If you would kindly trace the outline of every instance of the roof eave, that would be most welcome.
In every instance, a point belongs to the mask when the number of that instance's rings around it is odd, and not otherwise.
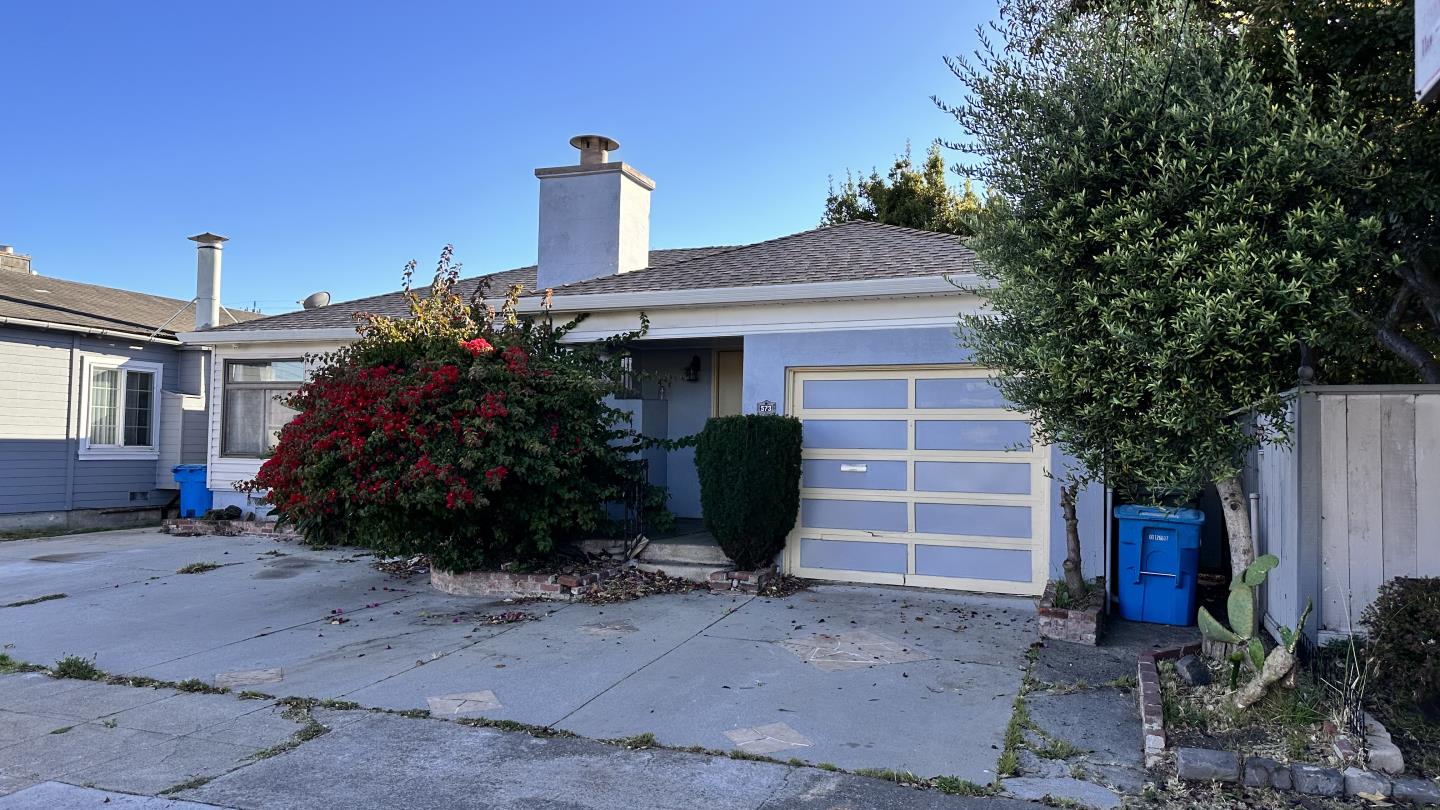
[[[0,326],[12,326],[49,331],[61,331],[99,337],[107,337],[141,341],[171,345],[178,345],[181,341],[167,333],[160,332],[150,333],[121,330],[7,316],[0,316]]]
[[[832,299],[898,297],[903,296],[951,294],[985,286],[990,283],[977,274],[976,273],[839,281],[651,291],[582,294],[556,294],[552,296],[550,310],[567,312],[647,309],[735,304],[783,303]],[[521,299],[518,309],[522,312],[543,311],[543,296],[537,294]]]
[[[330,327],[314,328],[297,327],[282,329],[235,329],[194,331],[181,333],[177,336],[181,344],[190,345],[213,345],[237,343],[272,342],[300,342],[352,340],[358,336],[355,327]]]

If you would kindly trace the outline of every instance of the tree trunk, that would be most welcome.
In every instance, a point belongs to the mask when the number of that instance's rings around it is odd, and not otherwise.
[[[1239,581],[1244,571],[1255,559],[1254,539],[1251,534],[1248,502],[1238,475],[1214,482],[1221,500],[1228,537],[1232,574],[1232,584]]]
[[[1073,484],[1060,486],[1060,503],[1066,530],[1066,541],[1067,555],[1063,565],[1066,585],[1072,599],[1078,599],[1085,595],[1086,587],[1082,569],[1082,555],[1076,510],[1077,487]]]

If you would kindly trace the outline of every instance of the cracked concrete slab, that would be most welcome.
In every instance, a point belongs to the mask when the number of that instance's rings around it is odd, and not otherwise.
[[[283,668],[277,667],[219,673],[215,677],[213,683],[217,688],[242,689],[249,687],[283,682]]]
[[[316,550],[266,537],[180,538],[134,531],[0,544],[0,581],[26,578],[29,590],[72,593],[71,597],[26,607],[10,638],[17,659],[46,663],[71,653],[94,655],[101,669],[177,681],[269,669],[281,669],[283,680],[244,688],[289,695],[350,700],[366,706],[404,710],[429,708],[429,698],[489,690],[500,698],[482,716],[562,728],[601,739],[652,733],[665,744],[722,748],[732,744],[724,732],[779,721],[814,743],[792,753],[847,768],[897,768],[990,782],[1033,628],[1033,605],[1027,600],[865,586],[822,585],[785,600],[700,592],[656,596],[626,603],[525,606],[545,616],[537,621],[488,626],[478,617],[517,606],[437,593],[420,577],[393,577],[375,570],[352,550]],[[110,706],[120,733],[180,733],[228,745],[267,747],[294,732],[272,707],[209,721],[207,701],[195,701],[196,709],[166,726],[129,706]],[[870,642],[890,664],[818,669],[782,645],[818,634],[846,637],[853,652],[875,659]],[[63,703],[66,690],[43,676],[0,676],[0,695]],[[198,560],[235,564],[200,575],[174,575],[180,565]],[[335,721],[349,728],[358,712],[340,712]],[[114,584],[100,588],[107,571],[116,571]]]
[[[479,716],[486,712],[502,708],[502,704],[491,689],[478,691],[430,697],[427,701],[432,716],[443,718]]]
[[[4,810],[55,810],[53,808],[103,806],[111,810],[197,810],[215,807],[187,801],[134,795],[112,791],[47,781],[0,798],[0,807]]]
[[[787,639],[780,644],[805,662],[820,670],[829,672],[925,660],[932,656],[911,648],[902,642],[867,630],[857,630],[833,634],[827,633],[813,633],[799,638]]]
[[[779,751],[797,748],[807,748],[812,745],[811,741],[785,723],[771,723],[760,726],[737,728],[724,732],[737,749],[753,754],[769,754]]]
[[[882,807],[892,810],[1008,810],[1030,806],[1005,800],[945,796],[933,791],[916,791],[878,780],[808,769],[661,750],[632,751],[583,739],[554,738],[544,739],[429,720],[413,720],[387,715],[368,715],[287,753],[227,774],[176,797],[240,808],[289,808],[305,810],[338,807],[471,807],[479,795],[490,810],[532,810],[543,806],[573,810],[672,810],[679,804],[716,810],[758,810],[762,808],[796,808],[803,810]]]

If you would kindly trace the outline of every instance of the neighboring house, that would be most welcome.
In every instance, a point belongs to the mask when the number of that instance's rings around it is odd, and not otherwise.
[[[750,245],[653,251],[648,248],[651,180],[627,164],[607,160],[614,141],[585,135],[571,141],[581,150],[580,164],[536,170],[540,183],[538,265],[489,275],[494,297],[515,283],[527,290],[521,309],[538,312],[548,288],[557,314],[591,313],[571,338],[588,341],[637,328],[642,311],[651,325],[634,358],[643,381],[635,399],[622,402],[646,435],[675,438],[694,434],[714,415],[787,412],[805,421],[804,474],[800,520],[783,558],[789,573],[826,579],[1033,594],[1061,570],[1064,544],[1056,485],[1046,473],[1065,461],[1047,447],[1031,446],[1029,423],[1007,405],[956,339],[957,314],[979,309],[981,300],[950,282],[977,284],[974,255],[954,236],[863,222],[821,228]],[[303,381],[305,356],[335,348],[355,337],[354,312],[407,314],[401,293],[392,293],[179,336],[185,345],[213,347],[215,355],[210,413],[209,482],[217,504],[258,505],[232,486],[254,476],[288,414],[273,399]],[[669,486],[672,511],[680,517],[700,517],[699,487],[691,449],[651,455],[651,480]],[[1082,497],[1081,516],[1091,572],[1098,572],[1105,525],[1101,489],[1093,488]],[[479,281],[469,278],[460,289],[468,294]]]
[[[3,484],[0,488],[0,530],[91,527],[154,520],[175,495],[170,467],[181,462],[205,462],[205,393],[209,351],[179,344],[177,332],[259,317],[251,313],[222,312],[218,306],[219,242],[208,234],[193,238],[201,241],[203,292],[200,323],[196,322],[196,300],[187,301],[37,275],[30,271],[29,258],[0,247],[0,448]],[[203,254],[217,254],[212,267]]]

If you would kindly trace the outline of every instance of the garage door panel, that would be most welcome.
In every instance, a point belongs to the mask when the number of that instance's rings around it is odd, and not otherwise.
[[[1028,422],[1016,420],[916,420],[915,425],[915,450],[977,451],[1004,451],[1030,448],[1030,426]]]
[[[1032,565],[1031,552],[1027,550],[928,545],[918,543],[915,547],[915,571],[916,575],[994,580],[1016,582],[1029,582],[1032,577]]]
[[[915,490],[923,492],[963,492],[989,494],[1031,494],[1032,466],[1028,463],[915,461]]]
[[[1009,408],[1011,404],[988,377],[952,377],[948,378],[917,378],[915,382],[915,407],[921,409],[976,409]]]
[[[848,380],[808,380],[803,383],[802,400],[803,407],[808,410],[821,409],[904,409],[908,407],[909,381],[905,379],[874,379]]]
[[[810,488],[880,490],[902,491],[907,489],[907,465],[905,461],[863,459],[810,459],[803,462],[802,486]]]
[[[905,450],[908,446],[908,423],[903,420],[874,420],[852,419],[837,420],[805,419],[803,427],[803,447],[813,449],[878,449]]]
[[[905,574],[908,568],[908,546],[902,543],[869,542],[807,538],[800,538],[800,562],[803,567],[829,570]]]
[[[930,534],[962,535],[992,537],[1029,538],[1032,533],[1031,506],[1010,506],[943,503],[917,503],[915,505],[915,531]]]
[[[908,504],[903,502],[804,498],[801,504],[801,525],[805,527],[890,532],[905,532],[908,528]]]
[[[1032,425],[1005,400],[986,371],[967,366],[915,367],[792,370],[789,411],[805,425],[800,516],[786,549],[786,569],[802,576],[863,582],[1036,594],[1043,589],[1048,560],[1050,488],[1044,479],[1045,447],[1032,447]]]

